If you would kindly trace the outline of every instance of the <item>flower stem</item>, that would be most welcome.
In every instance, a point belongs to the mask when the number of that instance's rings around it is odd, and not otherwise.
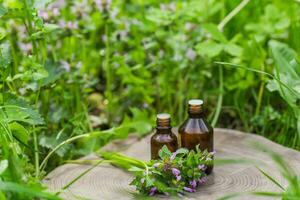
[[[223,20],[219,23],[218,28],[220,31],[223,31],[223,29],[228,22],[242,10],[250,1],[251,0],[243,0],[240,4],[231,11]]]

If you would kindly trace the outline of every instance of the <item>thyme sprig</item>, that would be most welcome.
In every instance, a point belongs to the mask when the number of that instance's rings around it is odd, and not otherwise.
[[[156,194],[175,195],[173,194],[182,195],[186,192],[196,192],[197,187],[205,183],[207,179],[207,175],[205,173],[207,166],[212,165],[214,152],[201,151],[197,145],[195,152],[194,150],[189,151],[184,148],[179,148],[175,153],[170,152],[168,148],[165,145],[159,152],[160,159],[156,160],[151,160],[150,162],[146,162],[133,158],[118,153],[102,152],[101,155],[104,159],[108,160],[113,164],[129,171],[133,173],[135,177],[130,184],[136,187],[136,190],[141,193],[152,196]]]

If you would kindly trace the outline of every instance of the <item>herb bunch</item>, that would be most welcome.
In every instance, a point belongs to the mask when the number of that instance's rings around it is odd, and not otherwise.
[[[136,187],[136,190],[143,194],[152,196],[156,194],[174,195],[175,194],[181,195],[185,192],[195,192],[198,186],[204,184],[207,178],[205,171],[208,165],[212,165],[214,152],[201,151],[197,145],[195,152],[194,150],[189,151],[184,148],[179,148],[175,153],[170,152],[168,148],[165,145],[159,152],[160,160],[151,160],[150,162],[146,163],[142,161],[137,162],[137,159],[128,157],[121,154],[111,153],[106,152],[100,154],[104,159],[108,160],[112,163],[131,172],[136,176],[130,184]]]

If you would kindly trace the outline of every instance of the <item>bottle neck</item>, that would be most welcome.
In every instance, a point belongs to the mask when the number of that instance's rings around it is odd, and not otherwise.
[[[156,127],[157,132],[155,133],[158,134],[170,134],[171,132],[172,127],[171,126],[169,127]]]
[[[162,134],[169,134],[171,131],[171,127],[172,129],[171,125],[170,118],[158,118],[156,122],[156,127],[157,133]]]
[[[204,113],[200,112],[202,113],[188,113],[189,118],[204,118]]]
[[[203,118],[204,116],[203,108],[202,105],[189,105],[188,110],[189,119],[190,118]]]

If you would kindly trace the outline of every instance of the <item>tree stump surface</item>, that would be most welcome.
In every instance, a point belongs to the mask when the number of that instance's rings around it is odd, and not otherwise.
[[[248,159],[254,162],[246,163],[219,165],[215,166],[213,172],[209,177],[207,183],[199,188],[196,193],[190,193],[185,195],[182,199],[205,200],[212,200],[217,199],[229,194],[239,192],[243,193],[257,191],[281,192],[278,187],[259,172],[255,165],[262,169],[283,185],[287,187],[287,182],[282,175],[270,155],[262,151],[252,144],[255,143],[265,146],[270,150],[282,156],[290,167],[300,176],[300,152],[277,144],[261,136],[228,129],[222,129],[216,128],[214,133],[214,145],[216,152],[215,158],[228,159]],[[115,199],[123,200],[136,199],[132,192],[135,192],[135,188],[129,184],[133,178],[131,174],[118,168],[105,164],[100,164],[82,177],[68,188],[61,193],[62,198],[68,200],[82,199],[99,200],[106,200]],[[50,191],[58,191],[81,173],[91,167],[90,165],[70,164],[66,164],[57,168],[47,175],[44,182],[48,187]],[[140,140],[132,136],[126,140],[112,143],[103,148],[107,150],[119,151],[127,155],[140,159],[149,160],[150,154],[150,135]],[[257,199],[277,199],[273,197],[269,198],[265,197],[246,195],[235,197],[234,199],[250,200]],[[91,155],[81,158],[86,160],[99,158],[95,155]],[[154,198],[169,199],[177,199],[174,197],[167,197],[157,196]]]

